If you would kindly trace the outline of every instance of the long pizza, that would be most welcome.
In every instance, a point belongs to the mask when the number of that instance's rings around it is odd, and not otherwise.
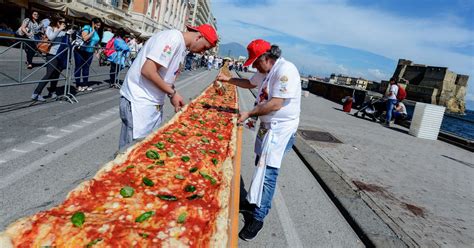
[[[51,209],[21,219],[10,225],[0,236],[0,247],[223,247],[227,245],[228,209],[233,160],[236,136],[237,98],[235,86],[226,85],[218,91],[211,85],[197,98],[165,125],[141,142],[128,149],[126,153],[105,165],[92,179],[81,184],[69,194],[63,203]]]

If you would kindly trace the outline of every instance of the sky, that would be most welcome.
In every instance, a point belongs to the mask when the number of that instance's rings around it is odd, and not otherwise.
[[[266,40],[281,47],[283,57],[296,64],[301,73],[325,77],[333,73],[365,78],[376,81],[387,80],[393,73],[399,58],[405,58],[419,64],[448,67],[456,73],[469,75],[470,77],[466,100],[474,101],[474,0],[353,0],[211,0],[212,11],[217,20],[217,26],[221,43],[237,42],[246,47],[250,41],[259,38]]]

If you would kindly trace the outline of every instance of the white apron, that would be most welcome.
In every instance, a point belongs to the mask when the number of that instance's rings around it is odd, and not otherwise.
[[[150,134],[154,130],[159,127],[162,121],[163,109],[163,105],[151,105],[135,104],[131,102],[131,106],[133,123],[133,139],[143,138]]]
[[[255,151],[260,157],[254,172],[249,191],[247,195],[247,200],[252,204],[256,204],[259,208],[263,194],[263,189],[265,176],[266,166],[277,168],[280,168],[285,149],[291,137],[296,131],[299,123],[299,119],[294,119],[296,120],[281,122],[261,123],[261,127],[257,134],[255,146]]]

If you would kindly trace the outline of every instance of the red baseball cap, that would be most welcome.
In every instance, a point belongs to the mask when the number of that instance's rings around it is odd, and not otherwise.
[[[261,39],[251,41],[247,47],[249,57],[243,66],[248,66],[252,64],[259,57],[271,49],[271,45],[270,43],[266,41]]]
[[[214,47],[217,45],[218,40],[218,36],[215,30],[211,25],[207,24],[203,24],[199,26],[194,26],[186,25],[188,31],[200,32],[207,41]]]

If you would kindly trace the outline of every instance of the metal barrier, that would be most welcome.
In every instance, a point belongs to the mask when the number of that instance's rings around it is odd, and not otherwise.
[[[76,79],[83,80],[85,76],[79,75],[77,78],[74,74],[77,70],[81,70],[86,66],[91,66],[94,54],[101,53],[108,48],[101,48],[86,46],[81,46],[81,48],[76,45],[72,46],[71,44],[58,42],[43,41],[52,44],[66,45],[67,47],[49,60],[43,58],[47,56],[40,56],[44,59],[45,63],[38,68],[35,68],[32,72],[25,76],[24,75],[24,69],[23,50],[27,48],[31,49],[38,53],[37,48],[30,45],[33,42],[37,43],[42,41],[33,41],[28,39],[13,37],[8,37],[0,36],[0,41],[4,40],[11,41],[13,44],[0,51],[0,63],[2,62],[1,57],[3,55],[8,51],[19,46],[20,50],[20,57],[18,65],[19,70],[18,74],[18,78],[13,77],[0,69],[0,76],[1,74],[15,83],[0,84],[0,87],[4,87],[31,84],[36,84],[44,82],[56,81],[64,81],[64,91],[58,98],[58,100],[64,99],[69,102],[72,103],[78,102],[77,98],[71,92],[71,88]],[[120,54],[117,56],[124,57],[125,62],[125,66],[117,66],[114,70],[107,73],[100,73],[93,67],[88,68],[94,73],[89,73],[88,78],[114,75],[115,81],[109,83],[119,88],[119,76],[127,70],[124,69],[130,66],[130,62],[129,52],[123,53],[114,49],[110,49]],[[60,75],[57,79],[34,80],[30,78],[48,65],[52,65],[53,67]],[[54,60],[65,53],[67,53],[66,67],[64,69],[58,68],[51,64],[53,60]],[[87,59],[82,56],[78,49],[89,48],[94,49],[94,53],[89,59],[91,60],[89,64],[84,61]],[[71,59],[75,56],[80,57],[84,63],[80,64],[75,64],[78,62]],[[119,59],[121,62],[122,58]]]

